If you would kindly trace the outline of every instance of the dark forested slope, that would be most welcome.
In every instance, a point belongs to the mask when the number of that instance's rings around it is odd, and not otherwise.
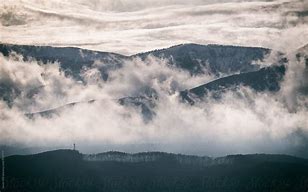
[[[91,191],[195,191],[277,191],[281,192],[286,191],[301,192],[308,190],[308,160],[284,155],[267,155],[263,154],[247,155],[234,155],[216,158],[180,155],[158,152],[149,152],[145,153],[131,154],[116,152],[110,152],[93,155],[83,155],[76,151],[68,150],[57,150],[34,155],[20,156],[11,156],[5,158],[6,166],[6,187],[5,192],[35,191],[39,192],[44,191],[82,191],[84,192]]]

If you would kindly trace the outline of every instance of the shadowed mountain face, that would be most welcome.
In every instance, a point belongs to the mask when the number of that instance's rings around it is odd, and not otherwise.
[[[4,82],[0,82],[0,99],[4,100],[10,107],[11,105],[11,104],[18,95],[20,95],[21,91],[13,84],[11,82],[3,81]]]
[[[283,79],[286,70],[285,66],[281,65],[282,66],[275,66],[271,67],[263,68],[257,71],[250,72],[233,75],[218,79],[203,85],[184,91],[180,93],[182,99],[190,103],[190,104],[194,104],[195,100],[199,100],[211,93],[214,98],[218,98],[226,91],[231,90],[235,90],[241,86],[247,86],[258,92],[266,91],[275,92],[280,89],[280,83]]]
[[[92,155],[85,155],[81,154],[76,151],[66,150],[58,150],[35,155],[19,156],[11,156],[5,158],[6,168],[6,187],[5,192],[26,191],[109,191],[224,191],[278,191],[282,192],[287,191],[301,192],[306,190],[308,186],[308,160],[284,155],[234,155],[216,158],[182,155],[158,152],[152,152],[131,154],[116,152],[110,152]]]
[[[233,89],[240,85],[248,86],[258,91],[275,91],[279,90],[279,83],[283,77],[284,71],[284,67],[270,67],[266,69],[260,69],[260,65],[254,64],[257,61],[262,61],[270,51],[269,49],[259,48],[229,46],[211,45],[200,45],[192,44],[180,45],[165,49],[142,53],[128,57],[118,54],[85,50],[77,48],[60,48],[39,46],[5,45],[0,46],[0,52],[7,57],[9,54],[16,53],[22,55],[25,60],[35,59],[44,63],[51,62],[59,62],[61,69],[68,75],[72,76],[78,80],[83,80],[81,76],[82,70],[95,67],[99,70],[103,80],[107,81],[110,72],[121,68],[125,62],[134,59],[138,57],[144,60],[150,55],[165,60],[170,67],[175,67],[187,71],[193,76],[206,73],[217,77],[224,76],[214,81],[195,88],[191,87],[187,92],[183,90],[180,94],[181,98],[192,104],[191,95],[201,98],[205,96],[207,92],[215,91],[218,95],[226,89]],[[122,105],[133,106],[140,108],[145,119],[151,119],[155,114],[152,110],[158,97],[154,90],[148,92],[140,93],[139,96],[130,96],[121,98],[117,98]],[[5,82],[0,82],[0,97],[10,105],[13,101],[22,91],[12,86]],[[50,114],[56,110],[53,109],[41,112],[42,115]],[[153,89],[148,86],[147,90]],[[72,104],[67,105],[72,107]],[[30,96],[34,94],[27,94]],[[239,73],[235,75],[232,74]]]
[[[196,44],[191,44],[187,45],[180,45],[172,47],[167,49],[157,50],[139,54],[136,55],[137,57],[146,58],[149,54],[159,58],[166,59],[170,60],[170,65],[184,69],[188,71],[193,75],[205,73],[215,74],[217,77],[221,74],[232,74],[238,72],[246,72],[253,71],[259,69],[258,65],[254,64],[254,62],[263,60],[263,59],[270,51],[269,49],[248,47],[225,46],[219,45],[209,45],[205,46]]]
[[[102,79],[106,81],[108,78],[108,74],[109,72],[119,68],[122,66],[127,57],[122,55],[111,53],[104,52],[100,52],[69,47],[59,48],[52,47],[46,46],[36,46],[16,45],[12,45],[0,44],[0,53],[6,56],[17,54],[22,56],[24,61],[36,60],[44,64],[58,62],[60,66],[61,71],[65,73],[66,76],[71,76],[77,81],[83,81],[82,75],[82,71],[88,69],[95,67],[99,70]],[[10,82],[5,79],[0,79],[0,98],[7,102],[8,105],[11,106],[15,98],[24,92]],[[26,95],[30,98],[37,92],[45,86],[41,86],[33,89],[34,90],[26,90],[27,91]]]
[[[108,71],[121,67],[122,63],[126,58],[125,56],[113,53],[101,52],[93,51],[70,47],[59,48],[46,46],[36,46],[14,45],[10,45],[0,44],[0,51],[4,56],[8,56],[12,53],[16,53],[23,56],[25,60],[29,60],[34,59],[40,61],[44,63],[51,62],[59,62],[61,68],[67,75],[71,75],[77,79],[81,78],[80,76],[81,70],[85,68],[89,68],[93,67],[96,61],[97,61],[103,64],[99,69],[102,75],[102,79],[107,80],[108,76]]]
[[[214,45],[207,45],[187,44],[175,46],[170,48],[143,53],[127,57],[119,54],[87,50],[69,47],[61,48],[42,46],[9,45],[8,45],[2,43],[0,46],[0,51],[4,56],[8,56],[9,54],[14,52],[23,56],[25,60],[33,58],[44,63],[58,61],[60,64],[62,69],[68,74],[78,78],[81,70],[86,67],[93,67],[95,61],[100,61],[102,68],[103,75],[102,77],[105,81],[108,77],[108,70],[118,68],[122,66],[126,59],[133,59],[139,57],[144,59],[151,55],[159,58],[168,60],[170,65],[189,71],[193,75],[208,73],[217,75],[222,74],[231,74],[239,72],[247,72],[259,69],[259,66],[253,62],[264,60],[265,55],[269,54],[270,50],[262,48],[243,47]]]

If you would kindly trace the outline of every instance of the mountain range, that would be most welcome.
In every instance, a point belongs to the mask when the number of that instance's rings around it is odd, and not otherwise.
[[[271,50],[265,48],[212,45],[183,44],[164,49],[147,52],[129,56],[112,53],[93,51],[70,47],[60,47],[38,46],[18,45],[0,44],[0,53],[7,57],[11,54],[15,54],[22,55],[24,61],[30,61],[34,59],[44,64],[58,62],[62,71],[68,76],[71,76],[79,81],[83,81],[81,74],[82,69],[96,67],[100,72],[102,81],[108,81],[109,73],[121,68],[126,62],[137,58],[145,61],[149,57],[153,57],[165,60],[168,67],[175,68],[189,72],[190,76],[195,76],[205,74],[213,76],[214,80],[185,90],[179,91],[180,100],[192,104],[203,99],[206,96],[212,95],[216,99],[227,90],[235,90],[241,86],[246,86],[258,91],[266,91],[275,92],[280,89],[279,84],[283,79],[286,68],[285,64],[287,60],[282,53],[278,53],[280,56],[278,63],[266,63],[266,57],[270,54]],[[155,114],[153,110],[155,103],[159,98],[155,89],[148,87],[137,95],[127,96],[121,98],[117,98],[120,104],[140,108],[145,121],[151,120]],[[20,90],[9,82],[0,82],[0,97],[10,106],[16,97],[21,94],[24,90]],[[66,105],[33,113],[24,113],[31,118],[35,115],[48,116],[64,107],[68,107],[74,105],[79,102],[73,102]],[[27,95],[32,96],[43,87],[39,87],[28,91]],[[261,67],[260,62],[266,66],[270,67]],[[97,67],[96,62],[102,63]]]
[[[263,154],[231,155],[220,157],[197,156],[159,152],[145,152],[132,154],[114,151],[95,154],[83,154],[75,150],[57,150],[36,154],[32,154],[36,149],[30,150],[4,146],[8,154],[5,158],[5,189],[1,192],[29,192],[53,191],[78,192],[113,191],[118,192],[127,191],[176,191],[191,192],[206,191],[214,192],[257,191],[302,192],[308,190],[308,160],[292,156],[275,154]],[[247,87],[256,92],[265,92],[273,94],[279,91],[288,69],[288,61],[283,53],[277,53],[279,58],[276,63],[272,63],[267,59],[273,50],[263,48],[214,45],[183,44],[164,49],[147,52],[129,56],[112,53],[94,51],[71,47],[59,47],[16,45],[0,44],[0,53],[5,57],[17,55],[22,56],[23,61],[37,61],[42,65],[58,63],[62,72],[67,76],[81,83],[87,83],[82,75],[82,70],[96,68],[100,73],[100,79],[106,84],[111,78],[110,74],[116,72],[132,61],[137,60],[143,61],[145,66],[150,58],[160,59],[168,68],[184,71],[192,77],[211,76],[212,80],[197,84],[184,90],[177,90],[177,100],[188,106],[197,104],[208,99],[220,100],[225,93],[230,91],[235,93],[243,87]],[[158,102],[162,99],[157,90],[149,85],[141,89],[137,94],[114,98],[122,106],[138,108],[146,124],[154,118],[156,114],[155,108]],[[30,90],[22,90],[9,80],[0,78],[0,98],[11,108],[14,104],[14,100],[22,94],[31,99],[48,85],[41,86]],[[92,104],[98,100],[92,99],[85,101],[70,102],[64,105],[36,112],[25,112],[25,116],[30,119],[38,117],[49,118],[63,110],[82,103]],[[304,57],[307,66],[308,58],[302,51],[297,54],[297,59]],[[13,155],[18,153],[28,155]]]

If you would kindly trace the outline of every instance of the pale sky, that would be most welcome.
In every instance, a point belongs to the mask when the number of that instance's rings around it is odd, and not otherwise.
[[[221,0],[217,1],[203,0],[186,1],[182,0],[18,0],[2,0],[0,7],[0,32],[0,42],[5,43],[62,46],[76,46],[85,48],[119,53],[129,55],[159,48],[169,47],[176,44],[188,43],[209,44],[226,44],[264,47],[278,49],[285,49],[287,44],[289,49],[297,49],[308,42],[308,31],[307,18],[308,1],[300,0],[285,0],[263,1],[257,0],[253,1]]]

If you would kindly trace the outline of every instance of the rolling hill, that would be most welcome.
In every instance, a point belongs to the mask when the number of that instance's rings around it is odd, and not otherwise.
[[[85,192],[90,191],[178,191],[259,191],[278,191],[282,192],[286,191],[301,192],[307,190],[308,184],[308,160],[285,155],[269,155],[263,154],[241,155],[233,155],[216,158],[184,155],[158,152],[151,152],[132,154],[117,152],[110,152],[89,155],[70,150],[56,150],[33,155],[17,156],[10,156],[5,158],[6,166],[6,187],[5,192],[30,191],[81,191]]]

